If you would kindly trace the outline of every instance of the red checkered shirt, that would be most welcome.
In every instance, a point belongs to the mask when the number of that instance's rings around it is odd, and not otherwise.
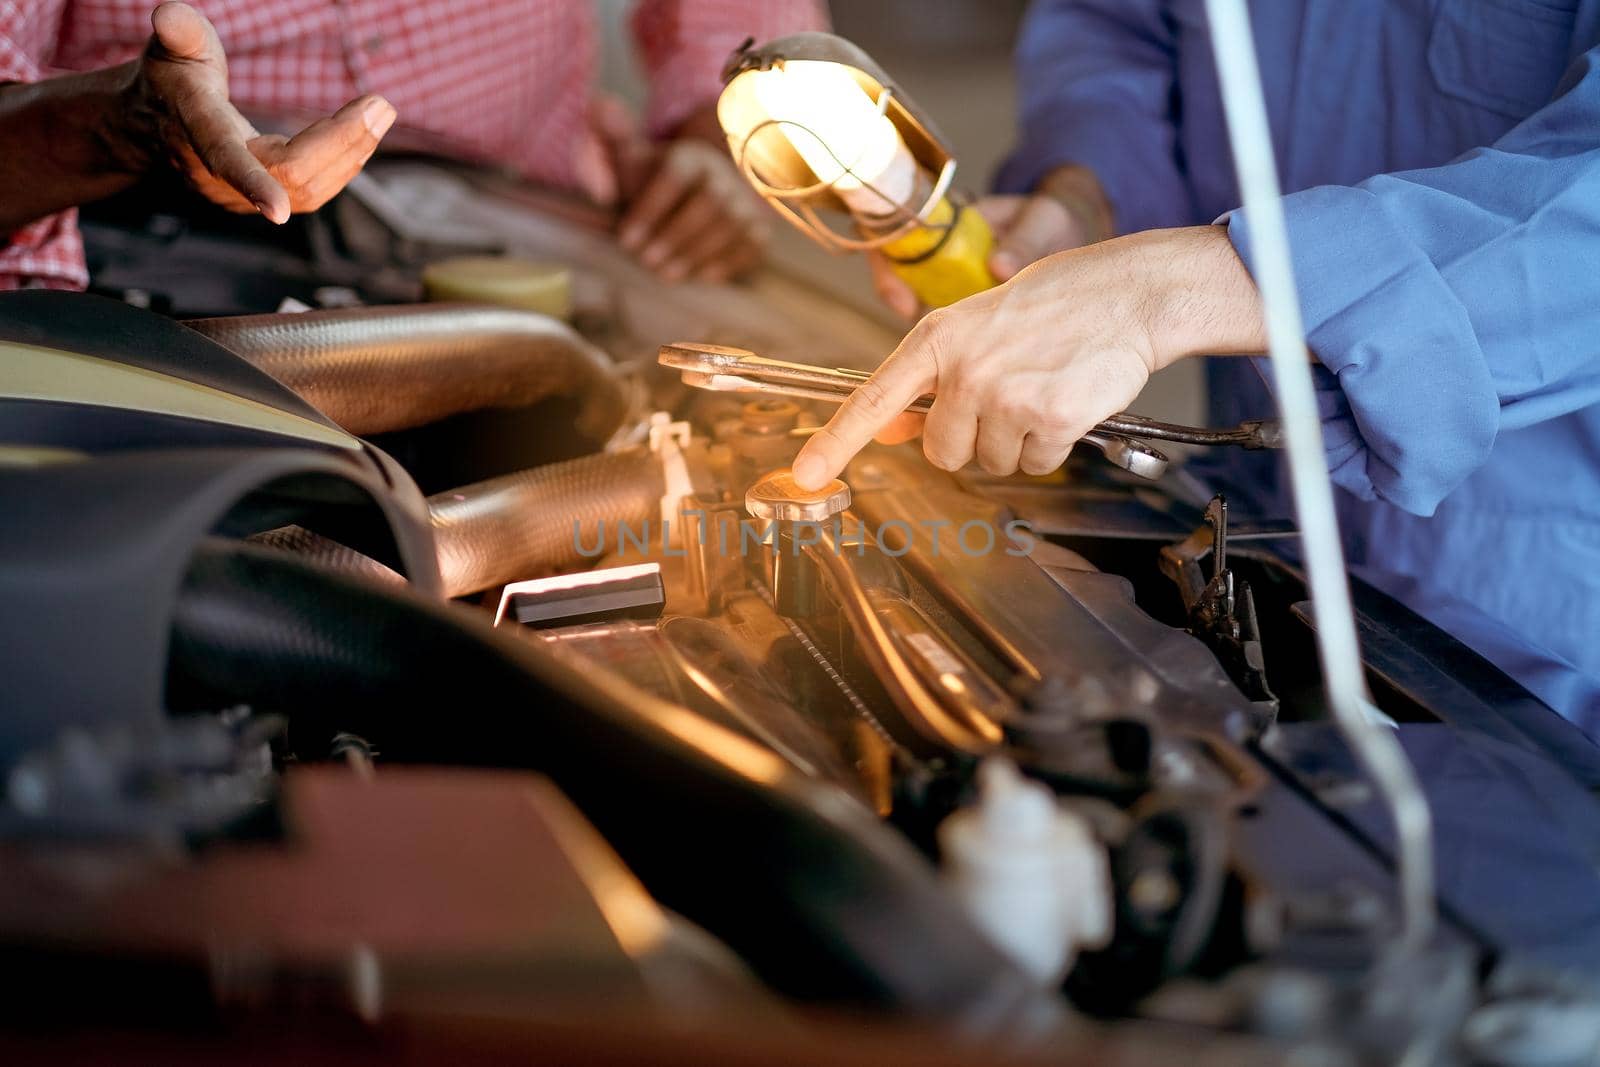
[[[558,186],[574,184],[573,159],[592,134],[589,119],[597,44],[593,0],[188,0],[212,20],[227,52],[232,97],[244,110],[330,112],[361,92],[380,92],[394,104],[404,125],[439,137],[462,157],[505,163],[537,182]],[[652,90],[646,124],[657,136],[671,130],[720,91],[719,72],[729,53],[747,36],[760,40],[827,25],[824,0],[637,0],[631,24]],[[56,73],[115,65],[137,56],[148,38],[154,0],[0,0],[0,81],[31,81]],[[46,218],[0,240],[0,289],[30,284],[79,289],[88,283],[81,243],[72,211]]]

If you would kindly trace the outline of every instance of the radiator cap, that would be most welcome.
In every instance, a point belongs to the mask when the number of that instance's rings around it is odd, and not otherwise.
[[[824,522],[845,511],[851,505],[851,491],[845,482],[835,479],[817,490],[803,490],[796,481],[790,468],[785,467],[767,474],[746,491],[745,506],[751,516],[759,520],[786,522]]]

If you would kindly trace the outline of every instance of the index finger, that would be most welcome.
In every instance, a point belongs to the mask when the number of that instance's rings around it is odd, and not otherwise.
[[[796,457],[792,469],[796,482],[804,489],[819,488],[838,475],[850,460],[882,430],[897,419],[913,401],[936,385],[937,378],[935,361],[917,332],[913,331],[895,352],[847,399],[824,427],[811,436]]]

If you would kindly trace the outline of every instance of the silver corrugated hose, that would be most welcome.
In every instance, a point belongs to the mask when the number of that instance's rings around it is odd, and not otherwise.
[[[615,549],[619,524],[628,524],[637,534],[659,515],[664,482],[658,457],[643,448],[618,452],[599,454],[514,473],[430,497],[429,501],[446,595],[458,596],[508,582],[587,566],[600,547]]]
[[[611,453],[603,453],[517,472],[435,495],[428,500],[445,595],[455,598],[513,581],[582,569],[602,553],[616,550],[624,526],[634,539],[660,536],[656,526],[664,484],[659,458],[642,447]],[[252,538],[258,543],[297,555],[315,564],[385,582],[404,582],[403,578],[385,566],[337,542],[298,527],[284,527]]]
[[[223,345],[283,383],[348,431],[358,435],[406,429],[470,410],[523,407],[552,396],[581,397],[583,406],[576,428],[595,440],[608,438],[626,413],[625,393],[608,357],[563,322],[529,310],[467,304],[419,304],[193,320],[184,324]]]
[[[561,321],[530,311],[468,304],[425,304],[193,320],[185,324],[236,353],[293,390],[349,432],[365,434],[405,429],[473,410],[522,407],[555,395],[581,398],[577,429],[592,438],[609,438],[626,414],[626,393],[608,357]],[[645,449],[595,455],[511,474],[433,496],[429,500],[447,596],[465,595],[508,581],[580,567],[586,562],[578,543],[593,544],[604,524],[610,538],[619,522],[641,526],[658,513],[663,484],[659,462]],[[266,533],[258,540],[328,566],[393,579],[393,573],[339,544],[295,527]]]

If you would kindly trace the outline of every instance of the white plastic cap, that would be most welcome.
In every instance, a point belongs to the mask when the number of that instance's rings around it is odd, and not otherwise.
[[[1081,818],[1061,808],[1050,789],[1023,776],[1009,760],[991,756],[978,768],[978,803],[951,815],[939,828],[939,840],[950,884],[981,928],[1022,967],[1045,984],[1059,983],[1080,948],[1104,946],[1111,934],[1112,904],[1107,854]]]

